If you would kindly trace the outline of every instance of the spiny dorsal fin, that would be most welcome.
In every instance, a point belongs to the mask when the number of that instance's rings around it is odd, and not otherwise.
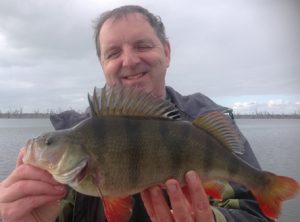
[[[213,136],[226,147],[230,149],[235,153],[239,154],[243,154],[244,152],[244,146],[242,142],[241,136],[238,130],[237,129],[223,113],[218,112],[214,111],[199,117],[193,121],[193,124],[198,127],[208,132],[209,133]]]
[[[168,101],[155,97],[151,93],[147,93],[136,87],[112,86],[105,85],[103,88],[99,88],[95,87],[93,96],[89,95],[88,94],[88,98],[91,110],[93,116],[110,116],[145,117],[159,118],[176,119],[180,119],[180,112],[173,104]]]

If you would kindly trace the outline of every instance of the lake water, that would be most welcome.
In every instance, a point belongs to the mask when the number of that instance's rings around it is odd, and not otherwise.
[[[237,122],[240,128],[250,143],[263,169],[271,171],[275,173],[292,177],[300,181],[300,120],[288,119],[266,119],[262,120],[252,119],[238,119]],[[49,120],[45,119],[0,119],[0,181],[4,179],[14,168],[17,154],[20,147],[24,146],[27,140],[49,130],[53,130]],[[299,208],[300,204],[300,194],[296,199],[290,200],[284,203],[280,222],[294,222],[299,221],[300,216],[300,212]]]

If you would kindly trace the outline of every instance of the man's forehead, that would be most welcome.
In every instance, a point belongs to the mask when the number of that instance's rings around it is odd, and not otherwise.
[[[110,26],[115,24],[121,21],[126,21],[130,22],[131,21],[144,23],[147,22],[150,26],[150,24],[146,17],[142,14],[138,12],[132,12],[130,13],[126,13],[115,15],[109,18],[104,22],[102,27],[101,29],[105,26]]]
[[[130,40],[135,41],[135,38],[146,38],[149,34],[149,29],[151,29],[151,32],[155,35],[156,35],[154,30],[153,28],[148,21],[145,16],[140,13],[131,13],[125,15],[121,17],[111,18],[107,20],[106,21],[103,25],[100,31],[99,40],[100,38],[100,43],[104,41],[105,39],[105,44],[114,43],[116,39],[117,41],[121,39],[123,35],[124,32],[124,36],[131,36],[133,39]],[[126,22],[135,24],[129,25],[132,27],[129,35],[127,35],[129,31],[126,27]],[[116,32],[114,31],[118,32],[118,35],[112,35],[111,31],[112,32]]]

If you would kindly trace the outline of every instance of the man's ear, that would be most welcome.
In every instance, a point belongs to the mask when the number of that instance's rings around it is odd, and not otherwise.
[[[164,44],[163,43],[164,51],[164,52],[167,58],[167,65],[169,68],[171,57],[171,49],[169,41],[166,40]]]

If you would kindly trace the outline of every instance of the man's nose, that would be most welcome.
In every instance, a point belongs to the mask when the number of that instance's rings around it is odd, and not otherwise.
[[[123,67],[126,67],[131,68],[136,66],[140,61],[140,59],[137,53],[133,49],[127,48],[128,49],[124,49],[123,52],[122,59]]]

